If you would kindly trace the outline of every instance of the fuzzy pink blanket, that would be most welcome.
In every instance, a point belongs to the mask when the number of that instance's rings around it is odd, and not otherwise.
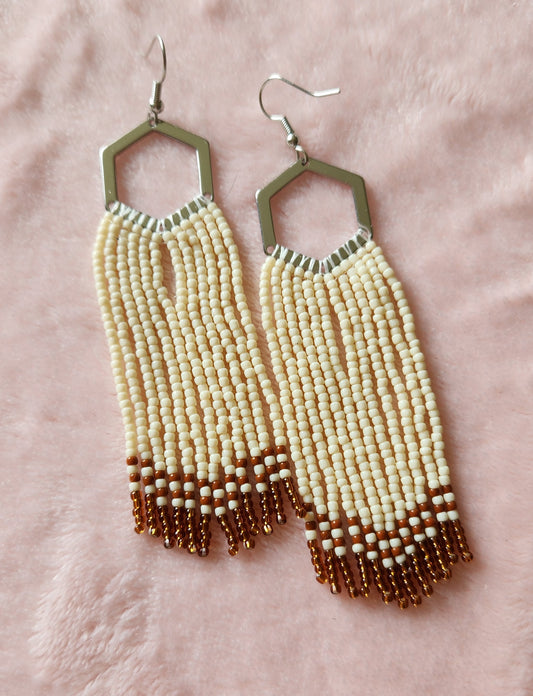
[[[4,484],[0,578],[0,692],[9,696],[40,694],[78,695],[345,694],[524,696],[533,692],[531,599],[533,394],[533,5],[522,0],[433,2],[273,0],[267,3],[219,0],[188,2],[5,0],[0,5],[0,79],[1,139],[0,208],[4,270],[0,276],[2,341],[0,423]],[[92,275],[91,250],[103,208],[98,150],[144,120],[152,81],[161,71],[158,51],[142,58],[157,31],[164,36],[168,54],[164,118],[208,138],[212,150],[216,197],[231,225],[242,254],[249,302],[259,320],[257,280],[263,258],[254,193],[293,161],[281,125],[267,121],[258,109],[258,88],[275,71],[313,90],[340,85],[342,94],[318,101],[280,84],[270,85],[264,100],[271,111],[285,111],[310,155],[360,173],[366,180],[376,240],[402,280],[416,318],[444,423],[452,479],[475,562],[457,567],[450,583],[437,585],[433,598],[404,613],[379,601],[335,597],[315,582],[301,522],[293,518],[250,551],[230,559],[218,531],[206,561],[133,533],[124,462],[122,427]],[[278,234],[289,246],[323,257],[353,231],[353,204],[346,189],[311,175],[281,195],[275,213]],[[192,152],[153,137],[120,158],[122,200],[159,216],[178,208],[198,193]]]

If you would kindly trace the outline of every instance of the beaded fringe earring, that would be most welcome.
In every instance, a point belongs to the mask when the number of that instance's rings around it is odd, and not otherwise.
[[[305,531],[317,579],[330,585],[332,593],[340,593],[339,570],[350,597],[368,596],[373,583],[386,604],[395,601],[402,608],[421,603],[420,589],[424,596],[432,595],[431,582],[448,579],[459,555],[464,562],[472,559],[460,521],[444,452],[441,422],[411,313],[401,285],[373,237],[363,178],[306,156],[285,116],[269,116],[259,99],[264,114],[282,123],[299,160],[257,194],[264,248],[268,256],[261,273],[260,290],[263,323],[270,351],[298,485],[306,510]],[[350,184],[354,195],[359,226],[355,236],[328,258],[317,260],[289,250],[276,242],[269,198],[307,170]],[[349,544],[361,579],[356,584],[349,559]],[[339,91],[330,90],[312,94],[317,97]],[[296,86],[275,74],[269,79],[279,79]]]
[[[230,555],[237,553],[239,541],[250,549],[258,532],[270,535],[272,514],[280,524],[285,522],[281,492],[282,486],[300,517],[306,514],[296,494],[288,462],[284,425],[279,404],[265,370],[243,288],[242,268],[232,233],[219,207],[212,200],[212,183],[209,146],[206,140],[160,120],[162,79],[154,84],[148,120],[101,152],[107,212],[100,224],[93,257],[98,296],[109,344],[116,387],[125,428],[127,468],[136,531],[162,537],[167,549],[176,544],[202,556],[208,555],[212,512],[226,535]],[[117,201],[114,156],[141,138],[156,131],[197,149],[201,194],[181,210],[161,220],[147,216]],[[175,280],[175,298],[166,286],[162,253],[169,255]],[[255,484],[260,506],[260,521],[255,514],[250,477]],[[158,36],[166,65],[163,40]]]

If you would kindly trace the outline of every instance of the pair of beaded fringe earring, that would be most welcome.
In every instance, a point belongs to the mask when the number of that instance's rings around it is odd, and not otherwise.
[[[250,549],[258,532],[272,533],[272,517],[284,524],[282,488],[299,517],[305,518],[305,532],[317,580],[340,593],[339,573],[350,597],[367,596],[374,584],[386,604],[395,601],[402,609],[433,593],[431,583],[448,578],[459,555],[465,562],[472,558],[461,526],[443,450],[442,427],[407,301],[380,248],[373,241],[364,183],[360,176],[308,157],[285,116],[267,114],[262,105],[261,94],[269,79],[280,79],[302,90],[278,75],[271,76],[260,89],[260,106],[268,117],[282,122],[298,161],[256,194],[266,259],[261,275],[260,292],[262,319],[279,394],[275,393],[263,361],[244,291],[241,265],[231,230],[213,199],[209,145],[204,139],[160,120],[162,76],[154,85],[148,120],[101,152],[107,212],[100,225],[94,252],[94,270],[126,435],[126,454],[136,531],[162,537],[166,548],[176,545],[203,556],[208,555],[212,512],[225,534],[231,556],[242,546]],[[356,235],[322,261],[289,250],[276,242],[270,206],[270,197],[307,170],[347,183],[353,190],[358,223]],[[118,201],[113,158],[120,152],[153,131],[193,146],[197,150],[201,195],[179,211],[163,219],[151,218]],[[165,283],[162,259],[164,249],[169,253],[177,286],[173,298]],[[303,92],[323,96],[339,91]],[[359,582],[355,580],[352,563],[358,567]],[[288,454],[297,478],[293,480]]]

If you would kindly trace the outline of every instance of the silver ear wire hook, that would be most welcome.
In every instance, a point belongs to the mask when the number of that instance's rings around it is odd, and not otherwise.
[[[296,151],[298,159],[305,165],[308,161],[308,156],[304,149],[299,145],[297,136],[287,118],[284,114],[271,114],[266,111],[263,104],[263,92],[268,82],[275,80],[279,80],[300,91],[312,97],[322,97],[340,94],[340,88],[334,88],[323,90],[310,91],[292,82],[280,75],[275,73],[269,76],[262,84],[259,93],[259,101],[260,107],[264,115],[271,120],[276,121],[280,121],[287,134],[287,144]]]
[[[162,112],[164,105],[161,99],[161,95],[162,85],[166,77],[166,73],[167,65],[165,44],[161,36],[158,33],[153,39],[144,57],[148,57],[157,39],[160,46],[162,55],[163,67],[161,78],[153,81],[152,92],[149,103],[150,111],[148,117],[152,125],[156,125],[159,121],[158,115]]]

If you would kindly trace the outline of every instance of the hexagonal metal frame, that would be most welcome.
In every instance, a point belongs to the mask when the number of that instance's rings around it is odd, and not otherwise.
[[[271,198],[295,179],[306,172],[313,172],[348,185],[351,189],[353,194],[357,220],[360,227],[368,232],[368,238],[372,237],[372,229],[364,180],[360,175],[320,161],[309,157],[305,163],[299,160],[267,185],[255,193],[259,216],[264,251],[268,256],[272,252],[268,250],[277,247],[271,208]],[[328,259],[345,257],[346,253],[342,253],[348,242],[327,257]],[[314,267],[322,267],[322,260],[312,259]],[[299,252],[293,252],[289,250],[297,257]]]
[[[110,205],[118,200],[115,161],[116,156],[141,139],[151,133],[158,133],[196,149],[199,178],[200,193],[208,197],[213,198],[213,187],[211,163],[209,144],[207,140],[176,126],[160,120],[155,124],[147,120],[108,146],[103,147],[100,151],[105,203],[106,209],[109,209]]]

